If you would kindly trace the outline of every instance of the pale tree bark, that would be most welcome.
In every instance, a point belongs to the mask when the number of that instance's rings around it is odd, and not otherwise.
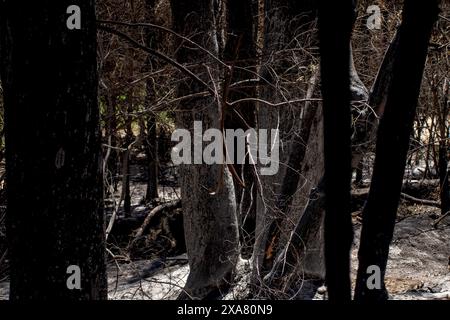
[[[280,108],[276,108],[262,104],[258,105],[257,117],[259,129],[279,129],[280,146],[279,169],[278,174],[271,176],[259,176],[257,185],[258,191],[256,215],[255,242],[253,253],[253,270],[252,281],[254,286],[257,290],[261,287],[264,276],[271,269],[273,261],[272,244],[277,242],[280,236],[281,223],[285,213],[278,209],[277,204],[289,202],[288,196],[278,200],[279,195],[283,193],[289,193],[289,189],[282,191],[282,187],[284,178],[290,179],[299,173],[297,169],[286,165],[290,160],[290,150],[306,143],[298,132],[302,126],[310,120],[303,121],[299,111],[305,104],[294,103]],[[313,1],[266,0],[264,4],[265,15],[264,28],[264,44],[262,64],[260,73],[261,79],[260,95],[262,99],[272,102],[288,101],[303,96],[307,89],[307,80],[303,85],[295,80],[298,70],[295,66],[296,48],[302,31],[309,30],[315,18]],[[289,182],[283,185],[288,189],[297,184]],[[281,78],[289,80],[290,84],[282,84]],[[295,155],[300,162],[302,156]]]
[[[264,277],[265,282],[270,281],[270,287],[277,286],[277,295],[282,290],[289,298],[307,299],[314,295],[315,289],[324,277],[323,228],[324,210],[320,204],[324,202],[323,178],[324,171],[323,158],[323,126],[321,106],[308,100],[300,111],[300,121],[296,124],[298,128],[290,141],[288,149],[281,161],[285,161],[286,171],[281,173],[276,177],[263,178],[265,182],[270,179],[275,188],[265,187],[270,192],[275,189],[278,193],[274,205],[267,210],[264,206],[258,206],[266,211],[258,210],[259,222],[257,227],[264,232],[257,232],[262,240],[254,251],[265,255],[264,263],[266,268],[272,267],[270,273],[266,275],[258,267],[258,256],[254,255],[256,263],[254,270]],[[365,103],[368,98],[368,91],[360,79],[356,70],[352,52],[350,58],[350,81],[351,99],[356,103]],[[295,13],[313,23],[316,17],[316,3],[298,2],[296,7],[302,10]],[[354,134],[352,138],[355,145],[359,145],[366,135],[363,126],[357,123],[353,129]],[[318,76],[313,73],[306,89],[306,100],[315,97],[314,92],[315,83]],[[356,20],[356,5],[352,0],[352,21]],[[289,120],[283,119],[281,130],[288,130]],[[351,109],[354,114],[360,118],[361,107]],[[359,149],[353,147],[353,157],[360,159],[357,153]],[[269,111],[259,109],[260,121],[266,119],[260,115]],[[318,38],[312,33],[313,43]],[[368,108],[362,112],[369,114]],[[309,23],[309,28],[315,27]],[[299,44],[303,45],[301,37]],[[264,240],[265,244],[261,245]]]
[[[222,290],[226,290],[231,278],[239,256],[239,240],[235,193],[232,177],[226,166],[199,164],[195,165],[181,164],[180,169],[182,202],[186,243],[189,260],[190,271],[184,291],[179,298],[184,299],[213,299],[221,295]],[[189,37],[211,53],[217,56],[218,52],[213,0],[205,0],[190,2],[178,0],[171,0],[174,28],[177,32]],[[192,130],[195,119],[203,122],[203,130],[210,128],[221,128],[221,112],[215,97],[189,99],[179,106],[183,111],[177,111],[177,127]],[[189,48],[189,43],[184,46],[180,42],[177,54],[178,61],[184,63],[193,63],[192,71],[211,87],[217,82],[220,70],[209,55],[202,50]],[[198,83],[187,79],[179,85],[178,92],[180,96],[204,90]]]

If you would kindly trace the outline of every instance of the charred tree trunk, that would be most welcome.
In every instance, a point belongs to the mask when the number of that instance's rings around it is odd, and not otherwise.
[[[212,299],[221,295],[222,290],[226,290],[229,285],[239,254],[239,241],[238,226],[236,214],[236,200],[232,177],[227,167],[219,164],[207,165],[203,164],[180,164],[180,171],[182,203],[186,244],[189,261],[190,271],[184,291],[178,299]],[[174,29],[178,32],[190,38],[217,56],[218,48],[214,12],[214,1],[210,0],[193,1],[171,0]],[[217,128],[222,129],[222,105],[219,106],[214,96],[203,98],[195,98],[184,101],[181,107],[182,111],[177,111],[177,127],[189,130],[193,137],[193,131],[194,121],[202,121],[204,130],[208,128]],[[195,63],[190,69],[211,87],[219,77],[219,71],[209,55],[202,50],[178,43],[177,60],[182,63]],[[204,87],[188,78],[179,84],[178,95],[183,96],[204,90]],[[205,65],[210,66],[207,70]]]
[[[146,128],[147,134],[145,141],[145,147],[147,159],[147,185],[145,199],[148,201],[158,198],[158,154],[157,133],[156,129],[157,127],[156,116],[152,112],[147,118]],[[151,105],[155,102],[156,93],[155,95],[155,81],[153,77],[149,77],[146,82],[146,91],[145,105],[148,110],[151,109]],[[158,41],[158,34],[151,28],[146,28],[147,46],[152,49],[156,49]],[[149,23],[155,23],[155,6],[156,0],[146,0],[145,4],[147,13],[147,19]],[[147,71],[150,72],[154,70],[158,67],[158,62],[149,55],[147,61]]]
[[[269,249],[275,251],[276,255],[271,272],[265,279],[281,276],[283,280],[275,282],[284,287],[280,290],[292,289],[297,298],[308,298],[309,294],[314,291],[314,286],[303,286],[302,291],[298,289],[298,277],[314,279],[313,282],[319,283],[324,276],[323,241],[323,209],[317,204],[324,200],[321,196],[317,199],[311,199],[311,194],[322,196],[323,192],[315,192],[324,188],[318,185],[323,177],[323,158],[322,133],[323,129],[322,114],[322,107],[307,101],[301,111],[301,121],[299,132],[293,137],[288,155],[285,174],[281,182],[275,207],[282,214],[280,219],[275,218],[268,229],[269,237],[265,252]],[[351,85],[350,87],[352,100],[360,102],[368,100],[368,91],[358,76],[351,53],[350,74]],[[298,2],[304,11],[302,15],[313,21],[316,16],[312,6],[308,8],[304,3]],[[317,76],[313,73],[306,94],[306,99],[314,98],[314,89]],[[297,221],[294,227],[281,229],[278,225],[286,225],[289,220]],[[358,122],[353,130],[362,135],[361,126]],[[300,234],[296,231],[308,228],[308,232]],[[353,7],[353,22],[356,18],[356,8]],[[285,235],[280,238],[280,233],[289,235],[286,239]],[[317,39],[316,35],[312,34],[312,38]],[[354,108],[354,113],[361,109]],[[362,118],[358,113],[357,118]],[[354,142],[359,145],[359,140]],[[359,137],[354,135],[355,140]]]
[[[131,137],[127,134],[125,141],[125,146],[124,150],[122,154],[122,184],[121,197],[124,202],[124,213],[127,217],[131,215],[131,202],[130,179],[130,158],[131,148],[129,147],[131,144]]]
[[[66,300],[107,299],[107,287],[105,263],[103,200],[99,116],[97,100],[96,25],[94,1],[85,1],[80,5],[82,14],[82,30],[69,30],[66,25],[66,11],[73,1],[57,1],[22,2],[20,6],[10,1],[1,1],[0,6],[1,74],[5,97],[7,178],[7,226],[10,260],[10,296],[11,300],[46,299]],[[81,270],[81,290],[69,290],[66,283],[70,274],[66,273],[70,265],[77,265]]]
[[[450,187],[449,176],[450,172],[448,168],[449,147],[448,137],[450,137],[450,133],[449,129],[447,125],[449,117],[448,96],[449,92],[448,85],[446,86],[447,90],[444,100],[442,104],[441,113],[441,118],[439,119],[440,125],[440,132],[439,155],[439,168],[440,188],[441,210],[442,217],[450,211]]]
[[[231,83],[243,82],[242,84],[229,92],[228,100],[232,101],[256,97],[256,84],[244,80],[255,79],[257,61],[256,48],[257,4],[255,0],[232,0],[227,2],[227,31],[228,37],[223,56],[226,62],[231,65],[232,74],[226,76],[231,77]],[[243,188],[239,183],[235,183],[238,215],[240,226],[240,237],[242,245],[242,252],[245,256],[249,252],[249,248],[253,248],[255,223],[257,187],[252,164],[251,166],[248,156],[244,159],[233,159],[236,170],[245,184]],[[255,102],[249,101],[234,107],[226,112],[225,127],[229,129],[241,129],[245,131],[249,128],[255,128],[256,124]],[[234,155],[238,154],[236,149]]]
[[[364,113],[358,116],[359,121],[355,124],[354,133],[352,137],[352,167],[357,169],[357,183],[358,181],[358,171],[362,179],[362,173],[363,157],[367,152],[376,139],[376,131],[378,127],[378,118],[382,116],[385,108],[387,94],[391,87],[392,79],[393,63],[398,51],[398,46],[399,38],[397,31],[386,52],[383,61],[378,71],[377,76],[368,98],[368,104],[371,108],[364,109]]]
[[[363,211],[363,223],[359,253],[359,266],[355,294],[355,300],[385,300],[388,296],[384,283],[384,279],[389,251],[389,246],[392,239],[410,138],[427,54],[428,44],[433,26],[439,11],[439,0],[424,1],[406,0],[404,5],[402,25],[399,30],[399,38],[398,51],[393,64],[392,83],[386,98],[385,110],[378,129],[376,156],[372,181],[367,203]],[[378,266],[381,271],[382,283],[381,287],[370,290],[367,284],[369,266]]]
[[[350,252],[353,234],[350,210],[351,154],[351,121],[350,98],[350,42],[353,11],[352,0],[341,2],[319,1],[319,30],[324,124],[325,186],[325,253],[326,281],[330,300],[334,301],[341,300],[346,301],[351,299],[350,272]]]
[[[154,199],[158,198],[158,158],[157,129],[156,131],[157,124],[155,115],[150,115],[147,119],[146,127],[147,131],[146,139],[145,139],[147,159],[147,179],[146,196],[145,194],[146,201],[151,201]]]

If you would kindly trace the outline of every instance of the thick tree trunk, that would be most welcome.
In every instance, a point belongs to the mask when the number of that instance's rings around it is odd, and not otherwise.
[[[277,201],[277,208],[287,213],[292,210],[293,214],[299,212],[300,214],[293,215],[290,219],[286,217],[285,223],[291,220],[297,221],[296,226],[284,229],[288,236],[277,235],[278,242],[273,250],[273,265],[271,271],[264,278],[264,282],[277,292],[281,290],[290,298],[303,299],[311,299],[303,280],[323,278],[323,238],[321,230],[323,219],[323,209],[319,205],[324,201],[320,196],[322,192],[315,192],[315,187],[323,175],[323,142],[322,133],[323,129],[322,108],[316,103],[306,102],[302,118],[303,124],[299,135],[295,137],[287,165],[291,173],[286,175],[282,182],[281,191]],[[312,98],[319,78],[317,70],[310,82],[310,86],[307,91],[306,98]],[[298,233],[301,228],[307,229],[307,232]]]
[[[275,208],[278,213],[272,221],[266,217],[269,227],[265,228],[267,237],[266,238],[265,253],[275,251],[276,259],[269,276],[280,275],[284,276],[283,287],[288,282],[293,284],[298,283],[298,278],[289,274],[288,269],[292,269],[298,274],[307,274],[317,279],[324,275],[322,221],[324,211],[316,205],[321,199],[310,201],[309,198],[312,191],[318,188],[318,184],[323,176],[323,154],[322,137],[323,123],[317,119],[322,117],[321,106],[318,113],[316,104],[307,101],[301,112],[301,117],[300,127],[292,139],[286,159],[286,171],[283,177],[280,173],[275,185],[279,186]],[[357,72],[351,55],[350,72],[351,84],[350,88],[352,100],[357,101],[366,101],[368,97],[368,91],[360,79]],[[312,22],[316,16],[314,9],[314,4],[308,7],[307,2],[299,2],[297,8],[301,8],[303,13],[303,19],[307,18]],[[306,99],[313,98],[315,80],[317,76],[313,74],[306,93]],[[295,256],[297,265],[290,268],[285,268],[286,264],[294,263],[293,258],[280,263],[279,257],[287,254],[286,258]],[[294,231],[300,228],[310,228],[306,235],[301,237]],[[308,298],[303,293],[293,288],[300,298]],[[297,221],[292,229],[290,220]],[[306,217],[302,216],[307,212],[314,212]],[[279,121],[284,125],[291,120]],[[270,262],[267,258],[265,264],[270,266]],[[362,129],[354,127],[354,131]],[[354,11],[354,18],[356,18],[356,11]],[[272,17],[273,13],[266,16]],[[359,123],[355,126],[362,127]],[[281,130],[286,130],[282,125]],[[315,39],[315,35],[309,36]],[[307,139],[311,135],[311,140]],[[285,226],[280,228],[280,224]],[[289,234],[288,238],[284,234]]]
[[[105,265],[102,175],[97,93],[96,32],[94,1],[85,1],[81,4],[82,20],[81,30],[69,30],[66,25],[66,11],[73,1],[57,1],[21,2],[20,6],[10,1],[0,1],[0,12],[2,57],[0,61],[5,100],[7,159],[7,227],[10,261],[10,296],[11,300],[44,299],[76,300],[81,299],[104,299],[108,296]],[[66,273],[70,265],[78,265],[81,270],[81,289],[68,290],[66,282],[70,275]]]
[[[272,270],[266,279],[271,281],[272,287],[277,277],[283,277],[281,285],[290,288],[289,283],[297,283],[299,279],[291,275],[295,272],[304,278],[324,279],[323,234],[323,223],[324,209],[322,204],[324,200],[323,186],[318,183],[323,180],[323,157],[322,134],[323,128],[321,107],[319,109],[312,125],[310,139],[307,144],[307,152],[303,161],[298,164],[303,175],[300,182],[296,184],[296,189],[300,184],[303,189],[297,191],[293,197],[291,205],[295,208],[301,208],[302,212],[286,244],[277,254]],[[367,152],[377,128],[377,118],[384,107],[383,97],[390,87],[392,70],[392,62],[398,47],[398,37],[397,34],[386,52],[384,60],[380,68],[368,101],[375,113],[371,111],[365,115],[364,120],[366,124],[363,129],[356,124],[355,133],[352,137],[352,146],[357,145],[352,150],[352,159],[357,158],[356,164],[361,164],[360,160],[363,154]],[[366,90],[359,85],[359,89],[351,95],[354,100],[358,93]],[[300,147],[294,149],[292,153],[299,155],[304,150]],[[353,77],[357,76],[356,71],[351,66],[350,71]],[[304,202],[305,192],[311,192],[306,202]],[[296,162],[289,161],[289,167],[295,167]],[[293,176],[283,182],[292,180]],[[307,93],[307,98],[312,96]],[[308,103],[308,107],[314,107]],[[301,291],[298,297],[302,297]]]
[[[279,242],[280,231],[287,213],[277,209],[278,204],[288,204],[290,198],[289,193],[292,186],[290,182],[284,183],[284,178],[295,180],[299,178],[298,165],[291,167],[283,164],[296,161],[291,156],[291,151],[300,147],[304,149],[306,143],[302,139],[309,129],[310,117],[300,111],[311,112],[303,108],[305,104],[294,103],[278,108],[273,107],[263,104],[259,104],[257,114],[259,129],[279,129],[280,148],[279,171],[276,175],[258,177],[258,192],[256,214],[255,243],[253,254],[253,272],[252,281],[256,289],[260,287],[265,274],[271,269],[273,261],[273,255],[267,253],[272,251],[272,244]],[[262,67],[260,72],[262,84],[260,90],[261,99],[276,103],[304,97],[308,88],[308,81],[298,82],[299,71],[295,66],[299,61],[295,58],[304,59],[304,64],[309,66],[312,62],[308,57],[298,54],[295,49],[299,41],[305,40],[305,46],[312,46],[306,42],[310,35],[306,32],[311,30],[311,26],[315,18],[313,1],[266,0],[264,4],[265,15],[264,28],[264,43]],[[308,78],[316,71],[308,69],[303,75]],[[298,160],[303,156],[294,155]],[[306,128],[304,132],[300,133],[301,128]],[[284,185],[286,190],[281,191]],[[280,197],[283,193],[287,194]]]
[[[350,103],[350,41],[353,14],[352,1],[346,1],[342,3],[332,3],[325,1],[319,1],[319,29],[321,64],[321,70],[324,122],[325,188],[325,255],[326,279],[330,301],[350,300],[351,296],[350,279],[350,251],[353,235],[350,211],[351,155],[351,126]]]
[[[392,83],[386,98],[385,109],[378,130],[376,154],[373,176],[368,199],[363,212],[363,223],[359,253],[359,266],[355,294],[355,300],[383,300],[388,298],[384,282],[390,243],[392,239],[404,172],[410,136],[413,124],[427,52],[428,44],[433,26],[438,14],[438,0],[425,1],[405,0],[402,25],[399,30],[399,36],[398,51],[393,64]],[[381,271],[382,283],[381,288],[369,289],[367,285],[368,276],[372,275],[367,273],[368,266],[378,266]]]
[[[178,299],[211,299],[220,296],[222,289],[226,289],[232,276],[239,254],[239,240],[235,193],[231,175],[226,166],[218,164],[209,165],[203,164],[181,164],[180,170],[182,202],[186,243],[189,260],[190,272],[185,289]],[[174,27],[176,31],[190,38],[217,56],[218,50],[212,0],[205,0],[190,2],[179,0],[171,0]],[[177,127],[192,131],[195,120],[203,122],[203,130],[210,128],[221,128],[221,112],[215,97],[187,99],[181,107],[182,111],[177,111]],[[178,61],[182,63],[195,63],[191,70],[212,87],[212,81],[217,81],[219,72],[213,69],[214,65],[211,57],[204,52],[197,49],[191,49],[180,44],[177,54]],[[182,96],[203,90],[197,83],[187,79],[179,85],[178,94]],[[209,65],[209,73],[204,64]]]

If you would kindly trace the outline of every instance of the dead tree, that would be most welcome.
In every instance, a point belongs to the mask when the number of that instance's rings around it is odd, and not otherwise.
[[[229,83],[242,83],[236,87],[230,90],[227,99],[231,101],[257,97],[256,83],[251,81],[255,79],[257,62],[256,41],[257,15],[257,0],[232,0],[227,2],[227,22],[226,26],[227,40],[223,55],[224,60],[231,66],[231,70],[225,69],[224,76]],[[250,164],[248,155],[243,159],[233,158],[236,170],[245,186],[235,183],[238,215],[240,226],[240,238],[243,246],[242,250],[244,255],[253,247],[256,207],[257,188],[253,165]],[[226,110],[225,127],[229,129],[241,129],[245,130],[256,127],[256,103],[252,101],[247,101]],[[236,149],[234,155],[238,154]]]
[[[209,165],[203,164],[180,164],[180,179],[186,244],[189,260],[190,272],[184,291],[179,298],[211,299],[217,297],[228,286],[239,255],[239,239],[236,206],[235,190],[230,172],[226,166],[218,164]],[[179,39],[177,55],[178,62],[194,64],[190,70],[198,76],[203,82],[184,79],[178,86],[178,96],[184,96],[205,90],[203,83],[214,93],[219,95],[200,98],[185,99],[180,106],[181,111],[177,111],[177,127],[192,130],[194,121],[202,121],[204,130],[208,128],[222,129],[223,104],[219,91],[211,90],[217,83],[219,75],[217,63],[211,55],[218,56],[218,49],[213,0],[189,1],[171,0],[174,30],[201,45],[204,50],[195,48]]]
[[[288,103],[282,108],[276,108],[262,104],[258,105],[257,117],[259,129],[279,129],[280,143],[282,149],[279,160],[280,164],[279,171],[276,175],[259,177],[256,214],[255,243],[253,253],[253,273],[252,280],[255,288],[260,288],[262,279],[272,266],[274,255],[266,253],[272,252],[273,243],[278,245],[285,213],[284,209],[289,208],[290,195],[295,192],[299,178],[298,165],[301,161],[302,157],[301,151],[291,156],[290,150],[305,150],[306,142],[312,120],[316,110],[314,105],[307,109],[304,103]],[[294,57],[298,57],[295,49],[303,32],[308,34],[315,19],[314,1],[266,0],[264,4],[264,46],[260,73],[261,83],[259,95],[264,100],[275,102],[286,102],[304,95],[310,86],[310,80],[303,83],[297,82],[298,70],[295,66]],[[314,70],[306,75],[313,80],[315,72]],[[311,59],[305,58],[305,64],[312,64]],[[284,84],[280,79],[286,80]],[[299,134],[300,129],[304,131]]]
[[[353,235],[350,208],[351,158],[351,124],[350,95],[350,40],[352,28],[353,7],[352,0],[341,2],[319,1],[319,29],[323,107],[324,120],[325,190],[325,220],[324,224],[325,236],[325,253],[326,281],[330,300],[336,301],[341,300],[345,301],[351,299],[350,271],[350,252]]]
[[[384,113],[379,125],[377,137],[376,156],[373,175],[368,199],[363,211],[363,223],[359,253],[359,264],[355,295],[355,300],[385,300],[388,296],[384,283],[384,279],[389,251],[389,246],[392,239],[409,144],[427,53],[428,45],[434,23],[437,18],[439,10],[439,0],[424,1],[406,0],[404,4],[402,25],[399,30],[398,50],[393,63],[392,81],[390,89],[387,93]],[[381,271],[381,288],[368,289],[367,281],[369,276],[368,271],[369,266],[378,266]]]
[[[158,154],[157,133],[156,126],[157,128],[156,115],[152,112],[147,117],[146,128],[147,133],[145,141],[145,147],[147,158],[147,176],[146,201],[150,201],[158,197]],[[147,110],[151,108],[152,103],[155,103],[155,96],[156,84],[153,77],[149,77],[146,82],[146,95],[145,102]],[[161,39],[156,31],[150,28],[146,28],[146,37],[147,47],[156,50],[158,44]],[[145,4],[147,23],[155,23],[155,8],[156,0],[146,0]],[[159,62],[152,55],[148,55],[146,70],[149,72],[156,70],[159,66]]]
[[[73,1],[57,1],[22,2],[20,6],[10,1],[1,1],[0,6],[0,37],[2,52],[0,63],[5,102],[6,131],[7,201],[7,228],[10,263],[10,300],[46,299],[71,300],[107,299],[107,287],[105,257],[102,174],[97,88],[98,84],[95,6],[94,1],[85,1],[79,5],[82,13],[81,29],[70,30],[65,21],[71,16],[65,13]],[[80,288],[72,290],[68,284],[71,270],[70,266],[78,266],[80,270]]]
[[[439,125],[440,132],[439,153],[438,167],[439,167],[440,192],[441,208],[441,212],[442,216],[446,215],[450,210],[450,183],[449,179],[450,171],[448,168],[449,147],[449,143],[447,137],[450,137],[450,130],[446,124],[448,121],[450,115],[449,110],[449,104],[448,97],[450,93],[448,83],[443,87],[448,91],[444,93],[445,96],[443,100],[440,114]],[[437,94],[434,92],[435,100],[437,100]],[[436,101],[436,104],[439,104],[439,101]]]

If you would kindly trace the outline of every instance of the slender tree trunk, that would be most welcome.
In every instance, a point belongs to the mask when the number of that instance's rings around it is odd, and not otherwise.
[[[446,214],[450,211],[450,187],[449,178],[450,172],[448,169],[448,147],[446,141],[441,141],[439,148],[439,167],[440,189],[441,211],[442,216]]]
[[[157,127],[156,117],[153,115],[148,116],[146,125],[147,133],[145,143],[146,141],[147,167],[147,181],[146,196],[146,201],[150,201],[154,199],[158,198],[158,155],[157,151],[158,149],[157,138],[156,125]]]
[[[367,152],[376,139],[376,131],[378,127],[378,118],[381,117],[384,112],[387,94],[391,88],[392,80],[393,63],[398,51],[398,47],[399,37],[397,31],[386,52],[377,74],[377,76],[368,98],[368,105],[372,108],[365,110],[365,114],[359,116],[360,121],[357,122],[352,139],[352,167],[357,169],[357,182],[361,176],[363,163],[363,157]]]
[[[131,216],[131,206],[130,173],[130,164],[132,149],[132,145],[134,137],[133,128],[132,130],[133,119],[131,115],[133,111],[134,99],[134,93],[133,89],[130,89],[127,95],[127,104],[126,108],[127,114],[125,117],[126,124],[125,128],[126,134],[123,148],[126,149],[122,155],[122,192],[124,203],[124,212],[126,216]],[[133,67],[134,63],[132,61],[130,64],[130,78],[132,77],[133,71]],[[131,54],[131,60],[133,57]]]
[[[231,77],[232,83],[236,83],[255,78],[257,61],[256,52],[256,13],[257,5],[255,0],[232,0],[227,2],[227,30],[228,38],[223,55],[225,60],[232,66],[233,70],[231,75],[225,75]],[[249,162],[248,155],[244,160],[244,164],[239,165],[242,159],[233,159],[235,168],[245,185],[243,188],[239,183],[235,184],[238,209],[238,214],[240,225],[240,236],[243,247],[243,254],[247,253],[249,248],[253,248],[256,207],[256,203],[257,189],[253,166]],[[227,111],[225,124],[226,128],[235,129],[242,129],[246,131],[248,127],[255,128],[256,122],[255,103],[251,101],[245,102]],[[250,83],[243,83],[241,86],[231,91],[228,98],[229,101],[235,101],[241,99],[256,97],[256,84]],[[237,156],[237,150],[233,153]]]
[[[2,82],[5,96],[7,179],[7,227],[10,261],[10,299],[15,300],[42,299],[70,300],[89,299],[105,299],[107,295],[107,286],[105,264],[102,175],[98,104],[97,99],[96,27],[94,1],[83,1],[80,5],[82,16],[81,30],[69,30],[66,25],[67,9],[73,1],[57,1],[22,2],[0,1],[0,15],[2,56],[0,60]],[[77,265],[81,270],[81,289],[69,290],[66,282],[70,275],[66,272],[70,265]]]
[[[447,125],[449,117],[448,96],[449,92],[448,85],[446,94],[444,92],[445,96],[440,112],[440,117],[439,122],[440,132],[439,155],[438,165],[439,167],[440,191],[441,207],[441,214],[443,215],[447,214],[450,210],[450,187],[449,176],[450,172],[448,168],[449,147],[448,140],[450,136],[450,132]],[[433,93],[436,97],[436,104],[440,103],[437,98],[437,92]]]
[[[428,44],[433,26],[439,11],[439,0],[426,1],[406,0],[403,11],[403,21],[399,31],[399,37],[398,52],[393,63],[392,83],[386,98],[385,110],[378,129],[376,156],[371,186],[367,203],[363,211],[363,223],[359,253],[359,266],[355,294],[355,300],[384,300],[388,297],[384,282],[390,243],[392,239],[404,172],[410,136],[412,129],[427,53]],[[371,274],[367,272],[369,266],[378,266],[381,271],[381,288],[369,289],[367,281]]]
[[[154,199],[158,198],[158,155],[157,132],[156,130],[157,126],[156,117],[152,112],[147,118],[146,128],[147,130],[147,135],[145,141],[147,161],[147,178],[146,201],[150,201]],[[147,109],[150,109],[152,104],[155,102],[155,80],[151,77],[149,77],[146,82],[146,89],[147,91],[145,101],[145,105]],[[155,0],[145,0],[147,19],[149,23],[155,23]],[[158,41],[157,33],[151,28],[146,28],[147,45],[149,48],[156,49]],[[158,62],[149,55],[147,61],[147,66],[146,68],[148,72],[154,71],[158,66]]]
[[[239,256],[239,240],[235,192],[231,175],[227,167],[219,164],[208,165],[204,164],[180,164],[180,170],[182,203],[186,244],[189,261],[190,271],[184,291],[178,299],[212,299],[221,295],[222,291],[227,289]],[[213,54],[218,55],[218,48],[214,15],[213,0],[190,1],[171,0],[174,28],[177,32],[189,37]],[[192,136],[192,131],[195,120],[203,122],[203,130],[210,128],[221,128],[222,112],[213,96],[204,98],[196,98],[185,101],[181,107],[182,111],[177,111],[177,127],[190,130]],[[177,54],[178,62],[194,64],[191,70],[212,87],[219,77],[219,70],[210,56],[200,49],[192,49],[179,43]],[[205,90],[196,83],[188,79],[180,83],[177,94],[181,96]],[[209,65],[209,70],[204,66]]]
[[[108,178],[110,174],[110,182],[112,185],[114,191],[117,191],[118,159],[118,153],[117,149],[112,149],[112,147],[117,147],[117,135],[116,130],[117,130],[116,107],[116,94],[113,92],[108,92],[105,97],[106,105],[106,117],[105,121],[106,129],[106,143],[108,146],[104,160],[106,163],[104,165],[105,169],[104,173]]]
[[[351,157],[351,124],[350,101],[350,42],[353,10],[352,1],[331,2],[322,0],[319,4],[319,28],[324,124],[325,185],[325,254],[326,280],[328,288],[329,299],[333,301],[341,300],[346,301],[351,299],[350,276],[350,252],[353,234],[350,211]]]
[[[130,155],[132,149],[128,148],[130,139],[126,137],[125,150],[122,154],[122,185],[121,196],[124,202],[124,214],[129,217],[131,213],[131,202],[130,179]]]

